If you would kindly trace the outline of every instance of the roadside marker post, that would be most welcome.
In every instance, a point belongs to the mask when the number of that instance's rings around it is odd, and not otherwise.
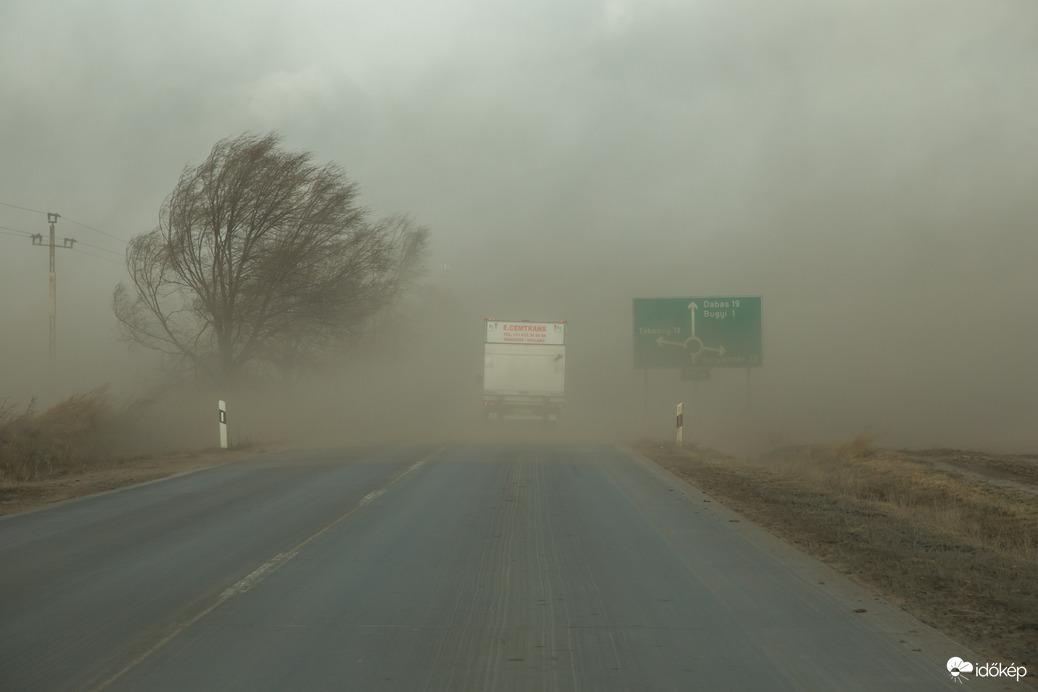
[[[221,448],[226,449],[228,448],[228,436],[226,414],[226,404],[224,400],[218,400],[219,416],[220,438],[220,444]]]
[[[683,403],[678,403],[676,409],[676,446],[681,447],[683,443]]]

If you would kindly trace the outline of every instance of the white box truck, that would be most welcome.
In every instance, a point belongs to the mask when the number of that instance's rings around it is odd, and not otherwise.
[[[565,393],[565,322],[504,321],[487,319],[485,323],[483,386],[483,401],[486,417],[491,420],[537,420],[552,422],[559,421]]]

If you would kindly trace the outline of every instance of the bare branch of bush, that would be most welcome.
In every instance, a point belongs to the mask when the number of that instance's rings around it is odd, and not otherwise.
[[[80,471],[87,467],[109,460],[120,448],[120,441],[115,422],[113,408],[106,390],[102,388],[83,394],[74,395],[40,414],[35,413],[33,401],[22,410],[6,403],[0,407],[0,481],[33,481]]]

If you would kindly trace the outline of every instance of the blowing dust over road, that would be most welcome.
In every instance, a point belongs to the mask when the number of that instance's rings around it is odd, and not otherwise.
[[[574,426],[611,431],[661,425],[690,393],[671,373],[650,372],[649,411],[644,408],[644,381],[631,365],[631,298],[693,295],[764,296],[764,365],[749,376],[733,368],[697,385],[693,431],[711,442],[752,440],[835,441],[870,429],[888,446],[965,446],[1024,451],[1034,448],[1038,368],[1030,352],[1038,333],[1032,314],[1038,293],[1033,271],[1037,134],[1033,125],[1036,9],[1028,3],[685,3],[643,1],[512,7],[458,3],[434,15],[406,3],[251,8],[246,15],[235,2],[201,8],[81,7],[13,2],[3,10],[0,80],[9,96],[0,134],[6,161],[0,172],[4,325],[0,345],[9,363],[0,388],[10,401],[50,403],[106,383],[134,397],[159,380],[154,354],[124,349],[109,303],[112,289],[121,279],[124,242],[153,228],[161,205],[183,167],[199,163],[216,140],[243,132],[281,131],[288,146],[343,165],[379,214],[409,212],[432,230],[427,299],[413,319],[370,347],[371,360],[347,353],[344,365],[269,401],[273,418],[322,419],[328,435],[351,426],[327,410],[357,411],[357,420],[431,421],[448,428],[471,415],[483,319],[567,320],[570,326],[570,413]],[[28,237],[47,230],[45,212],[61,213],[56,234],[81,243],[58,254],[58,354],[53,378],[47,360],[47,257]],[[52,42],[46,57],[25,61],[43,27]]]

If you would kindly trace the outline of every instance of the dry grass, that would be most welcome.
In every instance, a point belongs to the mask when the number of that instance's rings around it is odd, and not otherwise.
[[[914,453],[875,449],[873,436],[861,435],[841,444],[782,447],[755,461],[740,460],[705,450],[676,449],[669,445],[640,445],[639,450],[741,513],[813,555],[836,566],[933,625],[994,659],[1038,666],[1038,485],[1019,482],[999,484],[989,470],[997,467],[1001,477],[1030,478],[1038,459],[966,453]],[[949,457],[957,461],[954,470],[945,462]]]
[[[116,412],[106,391],[101,389],[82,394],[74,395],[41,413],[35,411],[34,402],[21,409],[6,403],[0,406],[0,482],[21,481],[37,481],[82,471],[106,463],[119,455],[122,450],[121,431],[126,422],[127,412]]]
[[[166,445],[157,446],[153,438],[168,418],[168,409],[154,410],[155,401],[135,401],[127,405],[116,404],[105,389],[75,395],[38,414],[33,404],[21,407],[0,403],[0,515],[21,511],[46,504],[144,482],[233,460],[263,450],[241,439],[226,450],[197,448],[188,452],[189,443],[182,441],[178,452],[171,451]]]
[[[828,493],[871,509],[875,512],[971,546],[992,548],[1002,552],[1038,559],[1038,502],[1024,494],[1017,494],[935,469],[933,465],[898,452],[872,449],[868,436],[860,436],[839,445],[776,451],[764,459],[765,468],[802,481],[805,488]]]

